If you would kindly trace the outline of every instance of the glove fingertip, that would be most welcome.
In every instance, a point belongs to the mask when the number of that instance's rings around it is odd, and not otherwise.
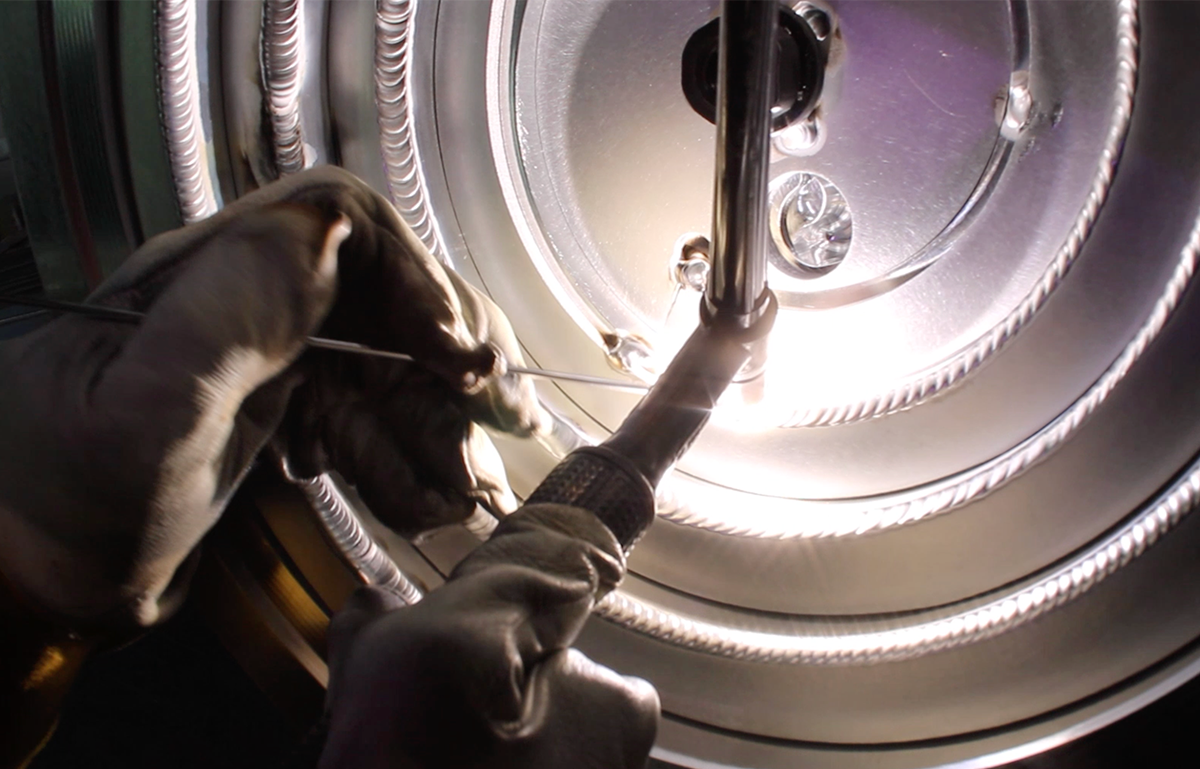
[[[500,376],[505,369],[504,360],[498,349],[491,345],[485,344],[475,349],[465,353],[462,360],[465,370],[462,375],[461,382],[461,388],[464,394],[473,395],[478,393],[488,386],[493,377]]]
[[[642,678],[634,676],[621,676],[630,694],[631,699],[638,703],[640,712],[652,717],[653,723],[656,730],[661,707],[661,701],[656,688],[648,681]]]
[[[344,214],[339,214],[338,218],[329,226],[326,232],[324,243],[318,258],[315,271],[319,279],[332,280],[336,277],[338,264],[338,253],[341,246],[350,235],[352,231],[352,224],[350,218]]]

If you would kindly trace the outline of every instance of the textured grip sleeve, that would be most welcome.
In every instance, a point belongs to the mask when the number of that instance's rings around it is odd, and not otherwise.
[[[602,446],[578,448],[560,462],[527,500],[525,504],[554,503],[571,505],[591,511],[610,529],[625,551],[630,550],[653,520],[655,513],[655,495],[651,486],[634,465],[622,456]]]

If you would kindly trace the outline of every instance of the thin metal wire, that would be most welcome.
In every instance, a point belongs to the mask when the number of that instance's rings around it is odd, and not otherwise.
[[[41,297],[31,297],[0,295],[0,303],[37,308],[132,324],[140,323],[145,317],[144,313],[118,308],[54,300]],[[650,388],[642,383],[626,382],[595,376],[520,366],[507,366],[507,372],[555,380],[569,381],[621,389],[644,391]],[[353,342],[310,336],[305,340],[309,347],[408,362],[419,363],[412,355],[379,349]]]
[[[42,316],[49,312],[43,309],[38,309],[1,319],[0,320],[0,327],[11,325]]]

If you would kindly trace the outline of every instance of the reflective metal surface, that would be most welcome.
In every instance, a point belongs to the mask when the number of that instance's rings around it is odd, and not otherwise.
[[[771,213],[768,226],[776,249],[768,255],[780,270],[797,277],[815,277],[841,264],[851,247],[853,231],[852,214],[843,194],[831,181],[817,174],[806,172],[794,172],[776,178],[770,186]]]
[[[174,176],[175,191],[185,224],[198,221],[216,212],[217,204],[208,164],[200,101],[200,81],[197,69],[197,4],[189,0],[166,0],[158,5],[156,19],[156,41],[159,70],[162,77],[162,121]]]
[[[1081,9],[1070,19],[1036,3],[1030,19],[1024,5],[946,4],[882,7],[848,3],[835,12],[840,37],[831,56],[832,84],[821,108],[828,144],[809,158],[776,156],[772,174],[804,169],[823,174],[842,190],[859,219],[858,239],[846,266],[814,282],[777,272],[770,277],[786,308],[838,308],[824,313],[785,312],[777,335],[793,341],[771,367],[781,384],[780,422],[834,425],[912,406],[962,379],[1029,318],[1043,297],[1028,292],[1040,282],[1052,288],[1077,248],[1076,224],[1084,233],[1099,204],[1127,119],[1135,41],[1128,7],[1108,23]],[[710,127],[677,98],[678,42],[715,12],[713,4],[630,3],[529,6],[514,34],[513,89],[496,93],[503,130],[512,119],[512,157],[504,160],[525,178],[509,195],[527,199],[513,215],[531,219],[543,233],[524,243],[577,321],[627,330],[651,341],[667,359],[695,318],[692,305],[673,303],[652,254],[665,254],[679,234],[704,227],[712,168],[698,148],[712,142]],[[1005,95],[1034,59],[1044,117],[1019,135],[1018,154],[1038,147],[1039,167],[1009,161],[1014,144],[1003,132]],[[1029,25],[1064,32],[1081,24],[1110,37],[1070,54],[1061,44],[1038,45]],[[1041,234],[1052,236],[1051,221],[1059,220],[1058,242],[1033,240],[1021,222],[1050,213]],[[945,256],[983,250],[987,255],[925,271]],[[916,76],[929,78],[949,108],[924,94]],[[1043,173],[1057,166],[1061,178],[1050,197]],[[1069,88],[1074,109],[1052,118]],[[1054,76],[1069,57],[1073,84]],[[988,268],[1010,275],[999,283],[977,272]],[[1099,178],[1099,197],[1092,201],[1084,191]],[[982,202],[1007,190],[1008,196],[990,208]],[[1014,253],[1030,261],[1011,270]],[[1080,187],[1068,192],[1065,182],[1073,175]],[[919,273],[920,284],[900,287]],[[822,377],[803,377],[815,367]]]
[[[584,648],[600,661],[655,682],[669,714],[657,754],[682,766],[846,766],[992,766],[1091,730],[1190,677],[1200,624],[1198,423],[1200,302],[1190,288],[1197,255],[1200,143],[1193,130],[1200,77],[1187,31],[1200,21],[1192,5],[1096,2],[806,2],[799,11],[822,18],[829,63],[817,112],[774,136],[771,157],[772,216],[761,232],[783,311],[771,343],[764,401],[724,407],[660,494],[660,518],[632,555],[632,574],[589,629]],[[389,193],[427,245],[505,308],[533,365],[611,378],[613,366],[650,381],[695,325],[710,262],[706,259],[715,130],[691,108],[680,86],[680,56],[690,35],[713,19],[716,2],[318,2],[210,8],[204,52],[219,54],[221,76],[199,90],[212,124],[214,189],[240,190],[286,170],[296,139],[294,110],[327,114],[328,131],[300,118],[298,131],[317,162],[335,160]],[[545,445],[498,439],[517,493],[528,494],[567,449],[606,438],[636,401],[637,395],[563,383],[538,387],[559,422]],[[342,547],[362,575],[367,531],[411,573],[414,587],[431,587],[478,539],[465,529],[436,533],[414,550],[379,528],[345,489]]]
[[[1015,324],[1008,324],[984,337],[979,346],[951,358],[943,369],[900,389],[881,395],[862,391],[863,397],[850,405],[828,408],[820,405],[797,411],[795,405],[814,398],[818,403],[825,394],[843,399],[857,388],[868,387],[872,377],[890,359],[907,364],[920,357],[913,345],[925,344],[923,340],[934,328],[962,334],[963,329],[954,327],[963,321],[954,319],[958,309],[973,312],[1002,310],[1002,304],[970,293],[999,287],[1011,290],[1015,287],[1010,279],[998,283],[981,275],[955,276],[947,272],[943,277],[951,282],[940,288],[928,283],[924,290],[909,282],[904,288],[911,293],[903,299],[887,299],[899,303],[881,311],[879,304],[861,303],[848,309],[849,316],[840,311],[795,314],[784,311],[780,330],[773,337],[779,349],[772,356],[772,367],[767,376],[768,398],[765,407],[754,412],[731,415],[736,428],[719,433],[711,430],[709,441],[720,449],[712,454],[696,451],[683,465],[688,474],[714,481],[722,487],[752,489],[758,494],[792,498],[845,498],[854,496],[877,496],[899,488],[946,477],[967,467],[973,467],[1008,450],[1022,438],[1032,435],[1052,416],[1049,412],[1022,408],[1019,413],[1004,414],[1004,428],[983,430],[966,418],[919,425],[903,434],[866,427],[840,433],[774,430],[746,436],[743,429],[746,425],[768,427],[774,424],[834,424],[916,404],[962,380],[1001,344],[1004,344],[1031,310],[1030,307],[1018,308]],[[681,146],[673,137],[652,144],[645,129],[646,122],[635,114],[635,108],[604,109],[605,118],[580,120],[580,132],[610,126],[617,120],[631,120],[630,128],[621,135],[633,141],[619,141],[614,137],[595,136],[595,142],[579,140],[579,132],[564,127],[551,131],[539,122],[540,136],[568,137],[581,152],[596,152],[596,161],[587,166],[574,161],[557,173],[553,154],[540,156],[538,161],[507,168],[508,178],[528,177],[527,185],[514,184],[506,192],[514,217],[534,221],[523,238],[555,297],[555,302],[580,324],[582,333],[591,337],[599,329],[601,337],[606,324],[615,324],[618,330],[636,334],[657,348],[660,356],[670,355],[671,346],[663,347],[663,329],[644,329],[629,321],[625,308],[639,300],[628,298],[601,310],[598,319],[588,307],[596,306],[613,286],[634,292],[657,291],[662,305],[671,308],[671,316],[679,325],[674,342],[675,345],[694,321],[695,307],[686,296],[675,299],[672,286],[664,280],[658,258],[644,258],[642,254],[654,252],[647,245],[621,240],[645,231],[647,226],[664,227],[671,218],[667,211],[656,211],[666,204],[669,212],[679,206],[699,189],[702,196],[701,174],[694,174],[694,182],[678,184],[685,176],[674,158],[689,159],[690,166],[699,165],[703,176],[712,173],[699,152],[686,152],[694,141]],[[547,174],[545,189],[554,189],[555,185],[585,183],[576,181],[587,168],[610,169],[611,183],[626,179],[630,189],[644,191],[645,198],[613,190],[602,194],[594,180],[584,185],[599,206],[626,206],[620,216],[608,215],[607,224],[591,232],[603,232],[613,249],[576,263],[562,242],[584,246],[595,239],[573,234],[570,238],[553,236],[562,205],[538,206],[535,201],[520,203],[528,186],[530,190],[542,189],[536,185],[539,172]],[[1009,227],[1019,227],[1023,236],[1014,239],[1007,231],[986,233],[986,240],[960,244],[963,248],[978,249],[985,241],[996,269],[1009,270],[1009,253],[1038,254],[1035,248],[1021,251],[1022,241],[1031,235],[1047,240],[1048,228],[1030,228],[1019,223],[1028,220],[1030,212],[1039,220],[1046,215],[1045,200],[1038,201],[1023,184],[1010,184],[1008,197],[994,201],[994,206],[983,210],[1004,211]],[[610,52],[602,47],[589,61],[601,61],[606,66],[628,67],[630,74],[609,76],[609,91],[624,81],[634,82],[632,72],[664,71],[664,83],[673,63],[664,53],[657,53],[659,63],[640,61],[636,57],[671,47],[649,41],[635,45],[625,41],[631,49],[626,57],[624,47]],[[590,363],[564,350],[575,347],[575,342],[565,342],[562,331],[555,327],[553,337],[542,341],[536,328],[522,335],[527,345],[539,360],[569,360],[572,368]],[[1079,114],[1080,131],[1103,127],[1110,116],[1118,127],[1123,125],[1123,104],[1127,97],[1120,88],[1102,86],[1088,96],[1095,100],[1094,106],[1085,102],[1077,108],[1100,107],[1109,98],[1112,112],[1101,119],[1090,121],[1092,115]],[[779,526],[742,526],[736,520],[725,520],[721,511],[728,508],[725,503],[692,509],[679,518],[716,529],[761,530],[767,534],[787,533]],[[570,393],[572,401],[586,409],[590,417],[609,427],[617,423],[628,404],[597,397],[585,390]],[[1105,155],[1093,155],[1088,166],[1079,166],[1083,184],[1071,205],[1087,200],[1086,175],[1108,178],[1107,164],[1113,160]],[[600,23],[588,21],[587,13],[600,13],[596,4],[583,4],[577,13],[564,11],[563,26],[570,34],[583,34],[581,31]],[[937,451],[924,446],[918,453],[908,438],[929,431],[945,436],[947,445],[955,446],[953,454],[937,456]],[[508,146],[504,125],[510,119],[520,118],[516,112],[506,118],[505,91],[496,92],[491,107],[499,112],[499,122],[494,124],[493,145]],[[607,13],[660,13],[676,25],[680,12],[671,16],[664,11],[666,4],[617,5]],[[1055,156],[1043,156],[1042,164],[1020,163],[1024,174],[1039,173],[1036,183],[1043,186],[1044,172],[1054,173]],[[1122,37],[1130,32],[1128,25],[1110,30],[1113,37],[1110,62],[1114,78],[1122,69],[1116,65]],[[1082,155],[1087,142],[1083,136],[1061,134],[1063,151]],[[654,110],[656,115],[668,115],[667,103],[679,101],[674,89],[652,88],[664,105]],[[653,18],[627,20],[625,17],[610,22],[615,37],[617,20],[650,34],[654,31]],[[897,146],[885,135],[875,143],[899,157],[908,157],[911,148]],[[551,62],[543,64],[550,96],[561,79],[550,73],[565,71]],[[597,82],[581,81],[574,91],[589,98],[604,92]],[[958,268],[977,273],[987,259],[958,260]],[[692,499],[704,498],[709,493],[719,494],[721,491],[702,484],[688,493]],[[1044,407],[1058,409],[1069,395],[1049,393]],[[562,214],[569,226],[590,221],[582,208],[577,216]],[[846,163],[852,170],[870,166],[858,159],[861,153],[850,153]],[[1083,378],[1090,375],[1082,369],[1075,372],[1081,377],[1062,384],[1080,392]],[[655,148],[659,159],[652,163],[644,150],[630,154],[642,143]],[[575,286],[593,286],[585,289],[587,300],[583,303],[570,299]],[[547,108],[547,120],[561,120],[570,110]],[[781,506],[783,514],[800,514],[804,506],[795,504]],[[519,81],[513,97],[517,103],[533,103],[537,99],[521,96]],[[567,254],[560,261],[541,263],[541,254]],[[897,215],[897,207],[877,199],[878,209]],[[551,57],[572,55],[544,42]],[[664,236],[672,243],[680,233],[674,226]],[[1078,237],[1069,241],[1068,262],[1078,245]],[[1064,208],[1069,225],[1079,208]],[[1092,137],[1102,147],[1106,137],[1102,130]],[[989,121],[994,119],[993,98],[988,95]],[[872,433],[874,439],[865,443],[855,433]],[[581,71],[580,77],[599,77],[590,73],[599,65]],[[1037,275],[1022,268],[1011,271],[1032,278]],[[839,461],[847,453],[854,453],[855,463]],[[704,226],[679,225],[679,230],[693,231]],[[1044,279],[1036,285],[1054,287],[1058,282]],[[536,40],[558,40],[548,32]],[[881,121],[861,120],[862,125],[880,125]],[[664,155],[665,148],[678,147],[674,155]],[[771,284],[780,290],[781,282],[777,275]],[[979,324],[967,321],[967,334]],[[1006,69],[1001,84],[1006,88],[1009,79]],[[900,232],[904,227],[885,228],[888,232]],[[849,263],[827,277],[851,268]],[[647,219],[645,211],[656,210],[654,217]],[[668,245],[659,250],[664,256],[670,253]],[[508,78],[500,73],[496,75],[503,84]],[[1119,26],[1124,23],[1119,15],[1113,22]],[[595,284],[584,273],[597,275]],[[1056,19],[1064,27],[1071,19]],[[702,203],[695,208],[702,213],[707,208]],[[671,189],[647,184],[670,184]],[[1052,246],[1044,254],[1056,256]],[[1093,11],[1097,6],[1075,6]],[[891,61],[881,62],[891,72]],[[993,139],[998,129],[991,122]],[[521,139],[528,146],[535,138]],[[507,169],[503,166],[499,170],[503,179]],[[847,348],[855,351],[854,355],[845,355]],[[853,196],[849,203],[857,213]],[[908,180],[899,180],[906,190]],[[688,125],[682,114],[680,125]],[[875,79],[859,78],[871,84]],[[1101,170],[1092,164],[1098,159]]]
[[[776,89],[776,35],[779,13],[774,0],[721,4],[716,102],[716,139],[710,257],[712,265],[704,296],[712,313],[738,316],[742,325],[751,326],[766,301],[766,235],[768,154],[773,100]]]
[[[1098,537],[1145,503],[1143,522],[1175,519],[1190,509],[1189,481],[1172,497],[1157,493],[1198,447],[1195,428],[1153,420],[1138,404],[1162,381],[1163,370],[1133,377],[1186,291],[1193,266],[1194,190],[1183,201],[1177,186],[1150,201],[1132,179],[1151,168],[1152,124],[1165,102],[1148,105],[1133,158],[1126,132],[1136,70],[1134,6],[1112,4],[1108,25],[1093,12],[1086,32],[1044,3],[1027,12],[1029,63],[1010,60],[986,99],[990,138],[957,202],[961,211],[983,178],[990,186],[954,241],[964,254],[953,261],[973,279],[950,278],[947,256],[904,286],[906,310],[939,314],[911,323],[863,323],[863,332],[876,337],[865,351],[829,325],[829,357],[849,348],[860,366],[876,365],[871,346],[910,345],[932,325],[952,329],[954,309],[1015,314],[1021,322],[983,340],[955,372],[880,411],[923,402],[903,415],[819,431],[709,434],[685,462],[675,493],[682,510],[665,514],[702,529],[658,525],[633,555],[639,578],[612,602],[618,619],[686,647],[742,657],[792,656],[791,660],[881,660],[926,648],[925,662],[893,662],[864,675],[717,661],[607,632],[593,650],[664,682],[675,713],[728,728],[810,740],[908,740],[1004,722],[997,698],[1027,712],[1065,704],[1089,687],[1109,685],[1127,674],[1196,630],[1191,619],[1166,636],[1127,636],[1133,656],[1099,669],[1050,654],[1019,676],[1002,660],[1027,659],[1015,650],[1043,645],[1046,617],[1018,632],[1011,628],[1123,562],[1121,536],[1134,546],[1134,521],[1112,530],[1117,558]],[[611,270],[601,282],[635,291],[658,283],[670,303],[661,258],[636,261],[650,250],[621,241],[658,224],[701,186],[669,171],[683,121],[663,121],[677,134],[644,140],[676,93],[652,88],[636,104],[617,101],[564,128],[563,117],[603,92],[594,85],[607,70],[648,73],[648,55],[670,68],[666,44],[618,40],[618,30],[648,30],[657,8],[604,6],[643,15],[641,23],[611,24],[614,52],[571,42],[594,56],[547,69],[545,98],[521,97],[521,49],[496,48],[521,22],[492,13],[492,63],[437,60],[452,114],[470,114],[468,82],[489,65],[492,151],[505,146],[505,124],[515,125],[514,157],[536,141],[533,130],[522,133],[521,104],[553,102],[528,113],[543,136],[597,156],[590,165],[557,150],[525,164],[498,162],[500,186],[516,228],[500,227],[481,179],[491,158],[442,154],[460,232],[492,238],[462,269],[476,271],[491,290],[545,309],[558,305],[583,328],[575,340],[556,323],[553,337],[518,319],[522,340],[539,363],[558,354],[580,366],[602,294],[590,289],[583,307],[572,305],[564,253],[593,241],[553,237],[560,217],[612,248],[586,268]],[[1052,80],[1054,54],[1075,46],[1089,49],[1096,71],[1060,72],[1061,116],[1051,100],[1039,128],[1025,97]],[[565,37],[602,29],[602,12],[563,17],[561,38],[545,30],[557,9],[548,4],[536,18],[535,49],[570,59]],[[620,405],[579,390],[551,401],[587,430],[616,421]],[[900,721],[881,701],[866,711],[851,703],[872,693],[885,678],[900,698],[917,681],[928,708]],[[508,258],[493,265],[497,233],[517,235],[528,252],[552,254],[554,262],[506,279],[499,270],[516,270]],[[989,694],[970,707],[930,685],[952,671],[986,671],[969,689]],[[846,163],[862,170],[870,151],[907,155],[888,141],[887,121],[858,122],[875,140]],[[443,3],[438,26],[443,35],[479,36],[480,20]],[[544,177],[547,189],[580,184],[570,201],[537,208],[521,195]],[[1160,439],[1132,468],[1120,433],[1131,423]],[[443,147],[481,144],[478,132],[450,119],[437,126]],[[816,356],[794,387],[844,385]],[[1136,221],[1174,210],[1172,235],[1148,240]],[[1041,697],[1031,695],[1050,669],[1071,672],[1077,684]],[[590,226],[584,198],[596,206],[627,206],[604,228]],[[1017,148],[991,173],[994,146],[1022,133],[1037,142]],[[1003,4],[1004,17],[974,19],[980,30],[1014,29],[1022,16]],[[854,4],[835,4],[851,63]],[[505,56],[515,56],[515,108],[505,114]],[[1118,193],[1109,182],[1122,145],[1131,183]],[[1091,607],[1113,607],[1107,581],[1092,589]],[[676,226],[658,252],[669,255],[680,236],[703,228]],[[823,718],[805,690],[839,702]],[[892,196],[881,214],[905,217],[905,197]],[[690,622],[726,627],[707,638],[689,634]],[[1134,252],[1155,277],[1125,275]],[[1189,348],[1183,334],[1174,350],[1158,350],[1163,366]],[[958,642],[964,632],[977,642],[961,654],[939,649]],[[970,372],[971,382],[927,404],[930,393],[960,382]],[[905,233],[932,205],[882,233]],[[931,274],[956,290],[916,290]],[[597,192],[593,169],[609,174],[611,193]],[[982,297],[993,288],[1008,293],[1015,305]],[[1193,396],[1182,398],[1163,413],[1186,413]],[[970,334],[990,328],[976,319],[954,332]],[[929,242],[955,218],[953,209],[922,242]],[[1104,200],[1117,216],[1093,225]],[[780,499],[790,489],[805,489],[808,501]],[[1033,306],[1048,319],[1024,328]],[[619,161],[640,139],[649,150]],[[959,124],[943,112],[935,131]],[[883,613],[929,610],[888,620]],[[629,130],[599,137],[626,120]],[[998,625],[1011,631],[984,642]],[[1068,264],[1076,281],[1058,280]],[[819,417],[799,423],[846,422]]]

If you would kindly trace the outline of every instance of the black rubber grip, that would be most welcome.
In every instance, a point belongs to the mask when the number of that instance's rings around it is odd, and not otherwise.
[[[527,499],[525,504],[544,503],[566,504],[585,509],[596,515],[611,531],[626,551],[630,549],[653,521],[655,514],[655,497],[653,488],[632,463],[624,457],[602,446],[578,448],[561,461]]]

